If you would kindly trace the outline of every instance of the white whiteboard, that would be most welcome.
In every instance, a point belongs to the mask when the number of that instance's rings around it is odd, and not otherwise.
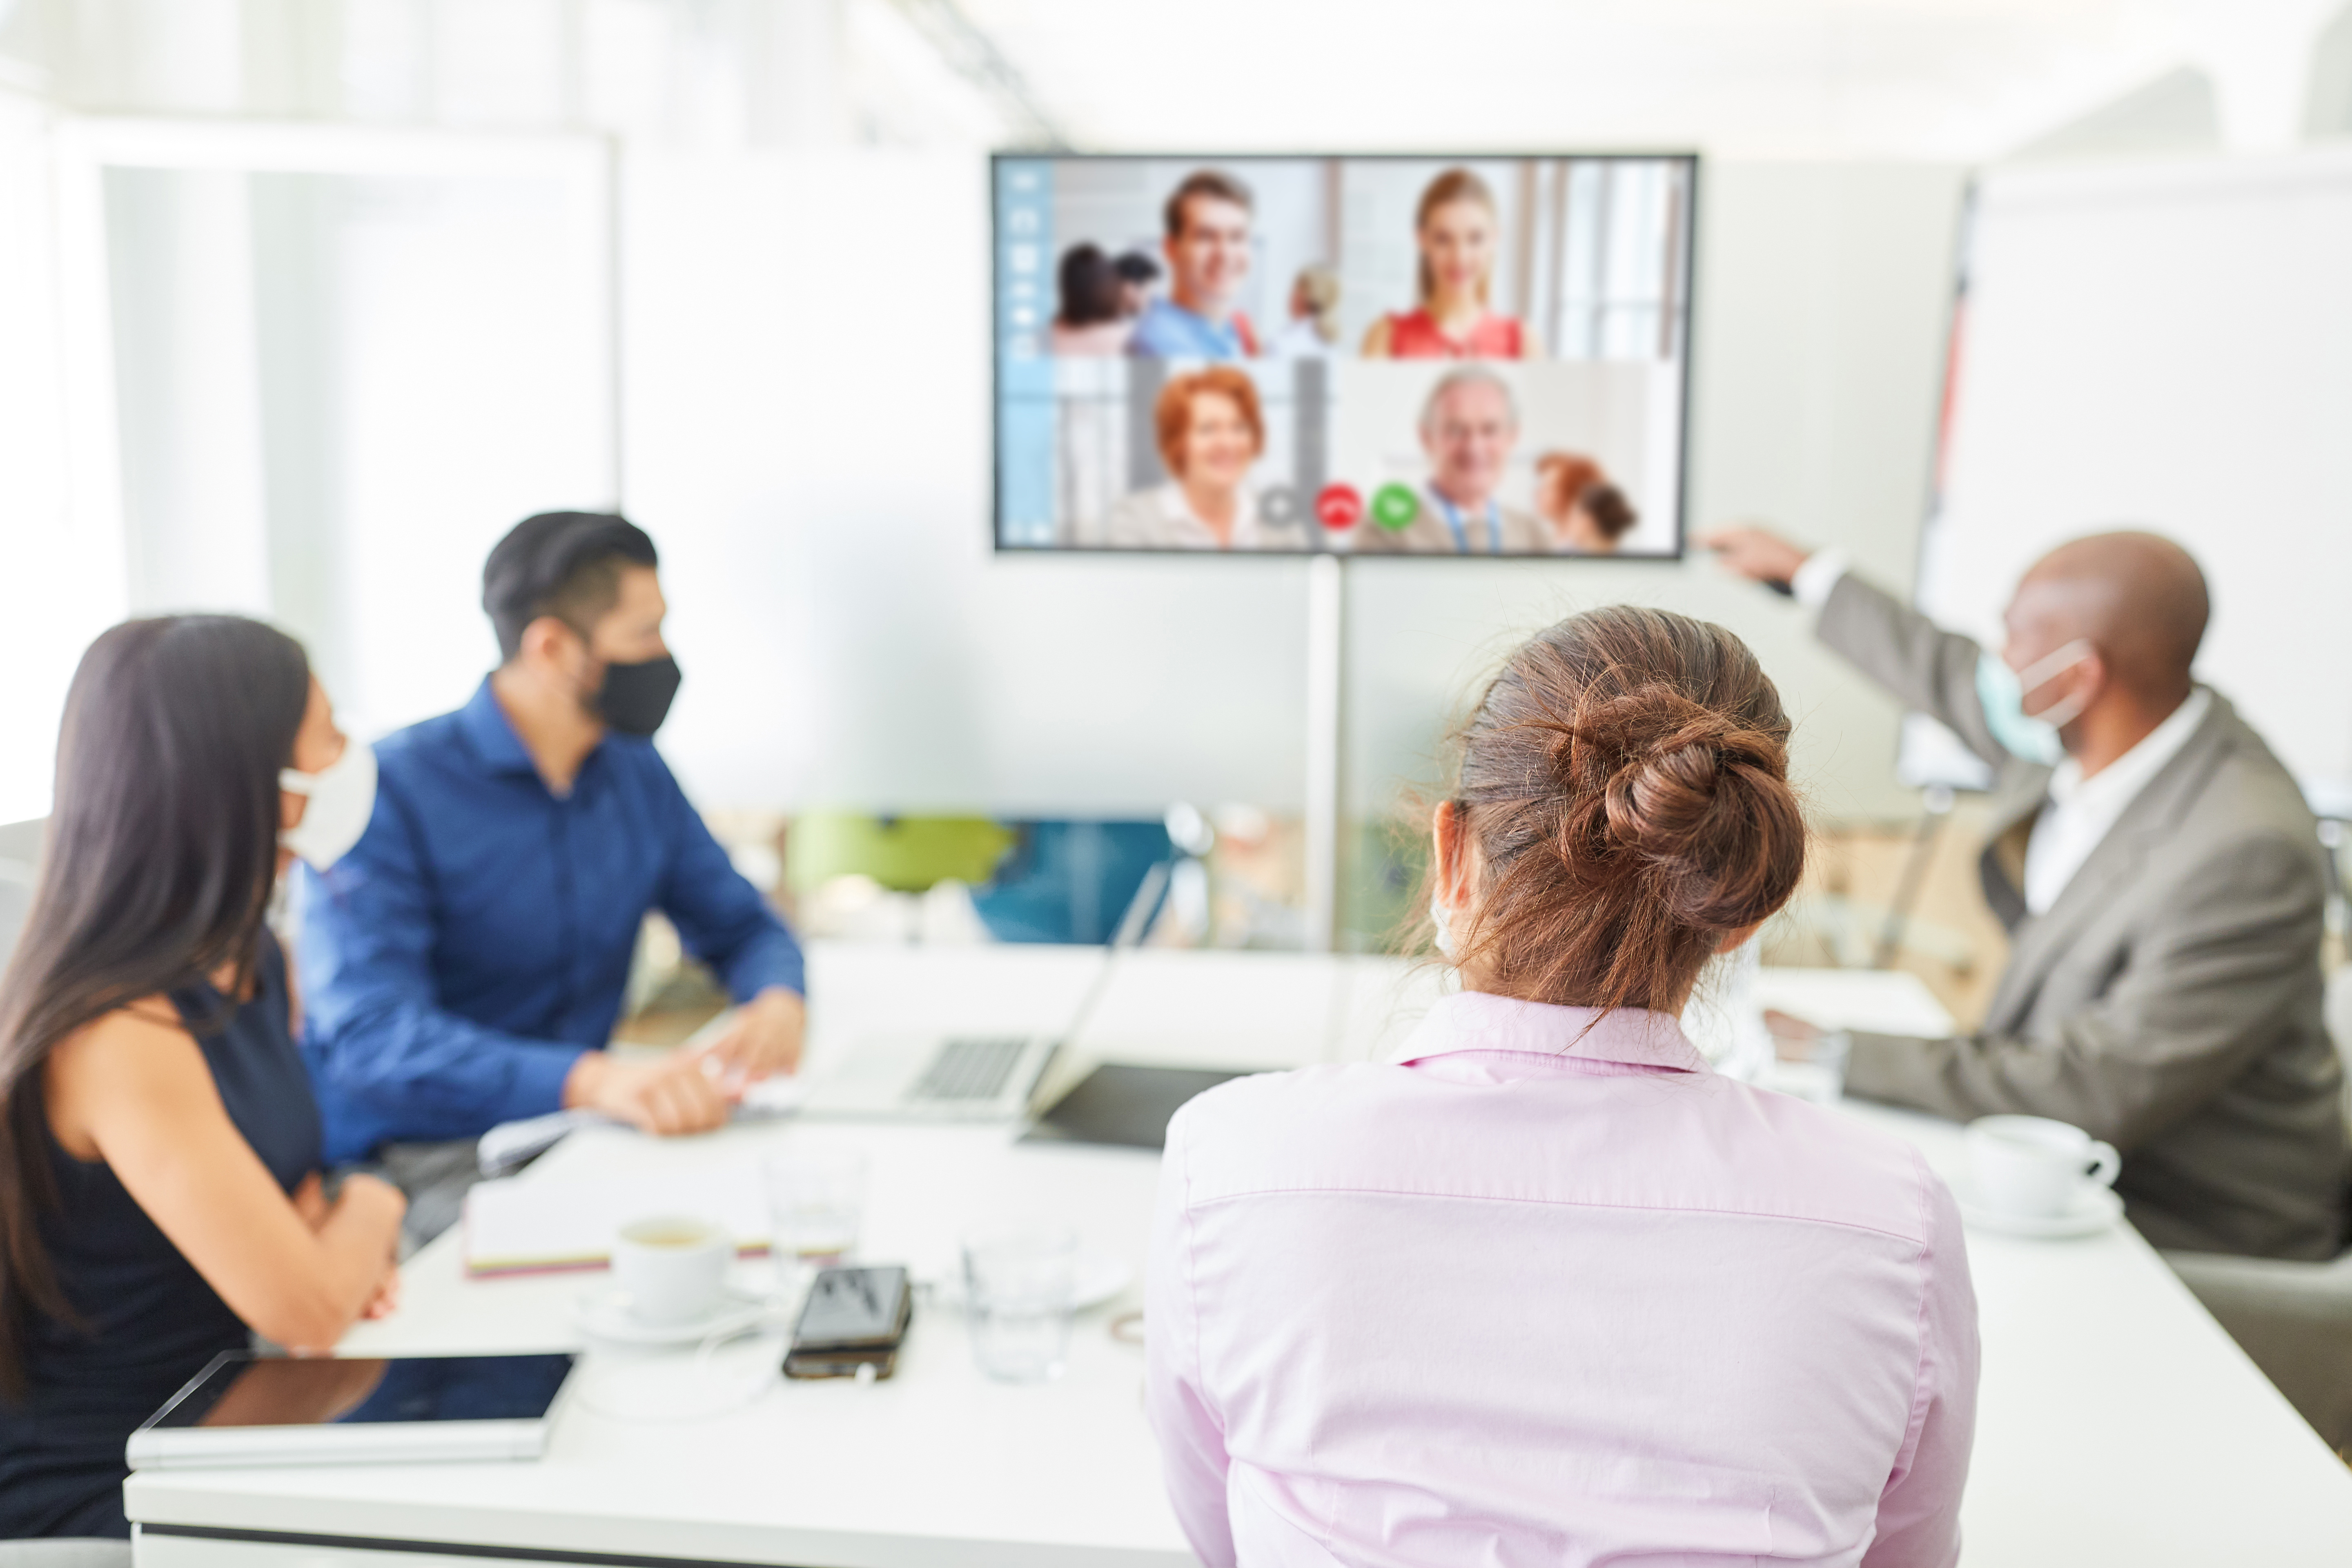
[[[2352,808],[2352,149],[2278,157],[1996,172],[1980,182],[1969,246],[1965,302],[1958,329],[1940,506],[1923,540],[1917,604],[1937,621],[2000,647],[2000,613],[2022,570],[2057,542],[2118,525],[2151,528],[2184,543],[2206,571],[2215,606],[2198,675],[2230,698],[2303,782],[2316,804]]]

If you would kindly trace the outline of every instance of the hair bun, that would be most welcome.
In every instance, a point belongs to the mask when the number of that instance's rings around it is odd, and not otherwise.
[[[1786,778],[1785,748],[1780,737],[1697,702],[1667,686],[1653,684],[1593,703],[1576,723],[1587,753],[1612,753],[1613,763],[1601,790],[1608,843],[1639,856],[1659,895],[1679,920],[1715,930],[1738,929],[1761,920],[1786,899],[1786,890],[1755,873],[1776,842],[1802,845],[1802,812]],[[1559,781],[1570,788],[1590,787],[1591,780],[1570,777]]]
[[[1480,894],[1457,961],[1484,966],[1484,984],[1506,994],[1575,1006],[1678,1008],[1725,933],[1757,924],[1788,901],[1802,875],[1806,838],[1800,804],[1786,777],[1790,724],[1776,690],[1748,648],[1726,629],[1660,610],[1612,605],[1572,616],[1522,644],[1490,683],[1461,733],[1461,760],[1451,805],[1476,855]]]

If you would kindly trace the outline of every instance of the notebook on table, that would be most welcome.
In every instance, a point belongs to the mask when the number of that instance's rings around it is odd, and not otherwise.
[[[634,1173],[624,1177],[510,1178],[480,1182],[467,1193],[461,1240],[467,1272],[477,1277],[594,1268],[609,1265],[613,1240],[623,1225],[656,1214],[682,1213],[706,1216],[734,1238],[740,1254],[764,1254],[771,1227],[758,1166],[747,1158],[687,1172]]]

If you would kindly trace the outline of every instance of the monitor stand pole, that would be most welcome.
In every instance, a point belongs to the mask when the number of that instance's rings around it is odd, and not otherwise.
[[[1340,797],[1340,752],[1343,683],[1344,556],[1319,552],[1307,562],[1307,753],[1305,816],[1306,950],[1311,952],[1333,952],[1337,927]]]

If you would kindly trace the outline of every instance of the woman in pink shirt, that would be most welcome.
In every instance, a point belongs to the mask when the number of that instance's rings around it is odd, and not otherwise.
[[[1394,1063],[1322,1067],[1236,1080],[1192,1101],[1170,1126],[1150,1278],[1148,1404],[1178,1517],[1208,1565],[1790,1563],[1946,1565],[1955,1562],[1979,1364],[1974,1301],[1954,1202],[1912,1148],[1833,1111],[1713,1075],[1675,1021],[1706,962],[1747,939],[1796,889],[1805,830],[1785,773],[1789,720],[1749,650],[1724,629],[1661,611],[1613,606],[1570,618],[1522,646],[1490,686],[1460,738],[1459,784],[1433,814],[1433,919],[1462,987],[1435,1005]]]

